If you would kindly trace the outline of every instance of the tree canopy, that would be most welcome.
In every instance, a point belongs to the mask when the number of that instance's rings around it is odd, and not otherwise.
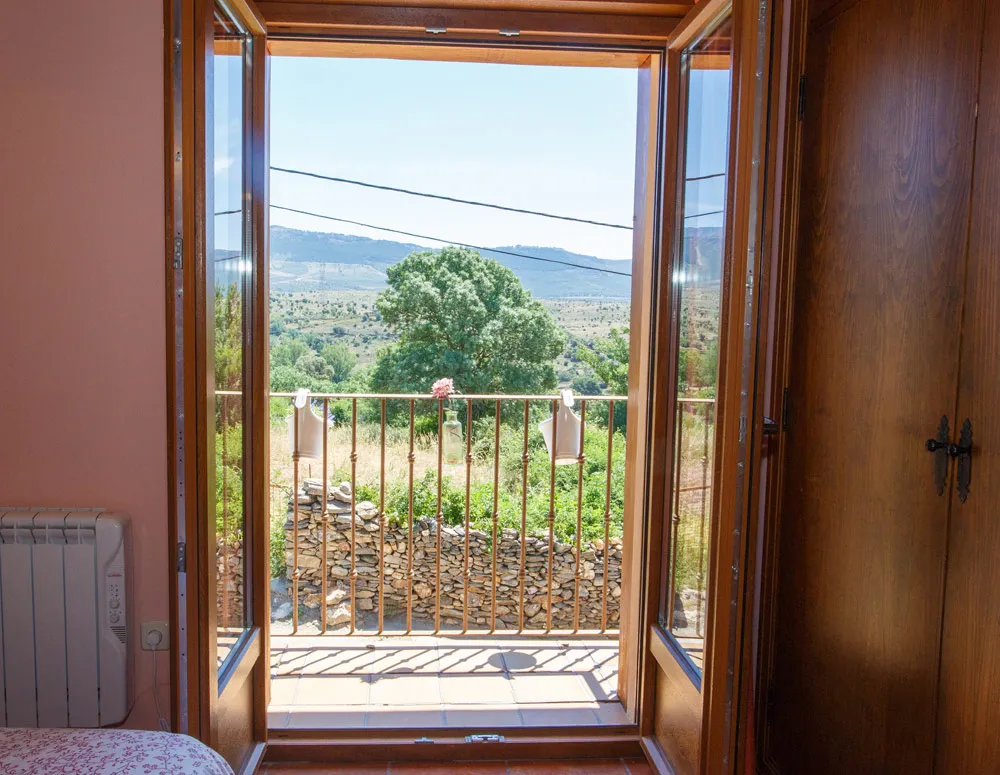
[[[372,378],[373,389],[389,392],[425,392],[440,377],[453,377],[457,391],[465,393],[529,393],[553,390],[557,383],[553,361],[564,351],[567,337],[542,304],[534,299],[511,270],[473,250],[451,246],[436,252],[415,252],[388,270],[388,288],[378,296],[376,306],[388,328],[398,336],[398,342],[380,351]]]

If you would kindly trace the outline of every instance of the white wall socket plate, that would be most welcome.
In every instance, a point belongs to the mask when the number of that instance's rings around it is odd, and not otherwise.
[[[170,646],[169,627],[169,623],[165,621],[150,621],[141,624],[141,630],[140,641],[142,649],[148,651],[155,651],[168,650]],[[161,637],[158,643],[154,646],[151,642],[156,640],[156,633],[159,633]]]

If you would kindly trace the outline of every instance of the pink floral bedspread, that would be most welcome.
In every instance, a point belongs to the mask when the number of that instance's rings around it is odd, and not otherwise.
[[[232,775],[232,770],[219,754],[191,737],[163,732],[105,729],[0,729],[0,774],[9,775]]]

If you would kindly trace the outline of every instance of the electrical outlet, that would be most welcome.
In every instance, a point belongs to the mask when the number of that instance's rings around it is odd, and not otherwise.
[[[152,651],[168,650],[170,645],[169,630],[169,624],[165,621],[150,621],[141,624],[141,646],[143,650]]]

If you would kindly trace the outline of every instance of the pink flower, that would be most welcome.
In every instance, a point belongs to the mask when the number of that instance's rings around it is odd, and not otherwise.
[[[439,399],[445,399],[455,392],[454,389],[453,379],[449,378],[441,378],[432,385],[431,392],[433,396]]]

